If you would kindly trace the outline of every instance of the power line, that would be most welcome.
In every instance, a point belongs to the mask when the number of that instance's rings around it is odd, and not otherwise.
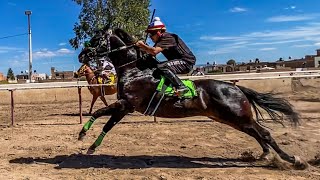
[[[5,39],[19,36],[27,35],[29,33],[22,33],[24,34],[19,34],[8,36],[0,37],[0,39]]]

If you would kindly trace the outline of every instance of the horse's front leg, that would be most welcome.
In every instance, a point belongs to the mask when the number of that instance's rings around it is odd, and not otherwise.
[[[90,118],[88,122],[85,123],[82,129],[79,134],[78,139],[78,140],[82,140],[86,134],[86,133],[90,128],[96,119],[97,119],[102,116],[108,116],[113,114],[113,112],[116,112],[120,110],[124,110],[126,102],[123,100],[119,100],[106,107],[99,109],[93,113],[93,114]]]
[[[103,130],[100,134],[96,140],[89,148],[87,152],[87,154],[92,154],[96,151],[95,150],[101,143],[106,134],[120,121],[123,117],[129,113],[129,111],[128,110],[124,110],[116,109],[112,114],[109,120],[105,125],[103,128]]]

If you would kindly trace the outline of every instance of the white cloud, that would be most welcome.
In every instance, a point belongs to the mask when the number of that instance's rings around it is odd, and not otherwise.
[[[316,46],[313,44],[297,44],[299,45],[294,45],[290,47],[299,47],[297,48],[306,47]]]
[[[296,9],[296,6],[293,5],[285,8],[284,9],[288,10],[292,10]]]
[[[63,43],[59,43],[59,46],[64,46],[68,43],[61,42]]]
[[[209,43],[211,47],[215,47],[215,50],[209,48],[206,52],[211,55],[231,53],[236,52],[240,52],[240,48],[246,48],[246,51],[252,50],[257,52],[257,49],[261,51],[270,51],[280,47],[264,47],[270,45],[274,46],[279,45],[290,47],[301,48],[309,46],[320,46],[320,23],[305,23],[300,25],[302,26],[290,27],[283,29],[270,31],[251,32],[237,36],[212,36],[208,35],[199,37],[201,38],[199,39],[204,41],[198,41],[202,44],[207,44],[207,46],[201,49],[207,48]]]
[[[296,40],[290,40],[280,41],[266,42],[262,42],[252,43],[249,45],[268,45],[279,44],[283,44],[296,42],[303,41],[302,39],[298,39]]]
[[[244,37],[236,36],[202,36],[201,35],[200,40],[206,40],[221,41],[234,41],[245,40],[245,38]]]
[[[320,16],[318,15],[320,14],[302,14],[302,15],[286,16],[284,15],[271,17],[266,20],[268,22],[282,22],[299,21],[303,21],[315,19]]]
[[[245,48],[246,46],[247,45],[242,45],[226,44],[228,45],[224,45],[223,47],[216,49],[212,51],[210,51],[207,53],[211,55],[224,54],[229,53],[237,51],[237,49]]]
[[[280,30],[272,31],[252,32],[247,34],[243,34],[239,36],[201,36],[200,38],[201,40],[214,41],[236,41],[234,42],[247,41],[253,43],[265,42],[282,43],[288,43],[296,41],[301,41],[305,40],[314,41],[320,41],[320,23],[310,23],[303,26],[294,27],[294,28]],[[282,42],[272,42],[274,41],[284,41]],[[253,41],[259,41],[257,42],[251,42]]]
[[[0,46],[0,52],[1,54],[6,53],[8,53],[12,51],[19,52],[17,51],[21,51],[24,49],[20,48],[12,47],[4,46]]]
[[[74,53],[74,52],[70,50],[65,48],[62,48],[58,50],[57,53],[62,54],[70,54]]]
[[[0,46],[0,50],[14,51],[17,50],[22,50],[22,48],[12,47],[4,46]]]
[[[56,55],[54,52],[46,50],[42,51],[44,50],[40,50],[40,51],[33,52],[33,58],[37,59],[38,58],[45,58],[57,56]]]
[[[34,59],[47,58],[61,56],[70,55],[68,54],[73,54],[74,52],[74,51],[64,48],[62,48],[56,51],[51,51],[45,48],[40,50],[39,51],[33,52],[33,57]]]
[[[234,7],[229,10],[229,11],[234,13],[245,12],[247,11],[247,9],[239,7]]]
[[[261,48],[257,50],[264,51],[271,51],[277,49],[275,48]]]

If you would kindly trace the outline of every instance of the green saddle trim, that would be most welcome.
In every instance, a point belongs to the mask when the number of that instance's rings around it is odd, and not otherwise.
[[[183,94],[182,97],[187,98],[191,98],[197,96],[197,93],[196,88],[193,81],[189,80],[182,80],[183,84],[189,89],[189,91]],[[165,86],[165,83],[164,85],[166,78],[162,76],[156,90],[160,92],[162,92],[164,87],[165,88],[164,93],[166,96],[174,96],[175,94],[174,90],[171,84],[169,86]]]

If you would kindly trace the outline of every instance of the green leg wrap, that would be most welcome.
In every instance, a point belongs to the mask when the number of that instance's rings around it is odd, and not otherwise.
[[[85,123],[84,127],[83,125],[83,130],[88,131],[92,125],[93,123],[96,119],[93,117],[91,117],[89,121]]]
[[[98,137],[96,141],[94,143],[95,147],[98,147],[101,143],[103,139],[106,134],[105,132],[101,132],[101,133]]]

